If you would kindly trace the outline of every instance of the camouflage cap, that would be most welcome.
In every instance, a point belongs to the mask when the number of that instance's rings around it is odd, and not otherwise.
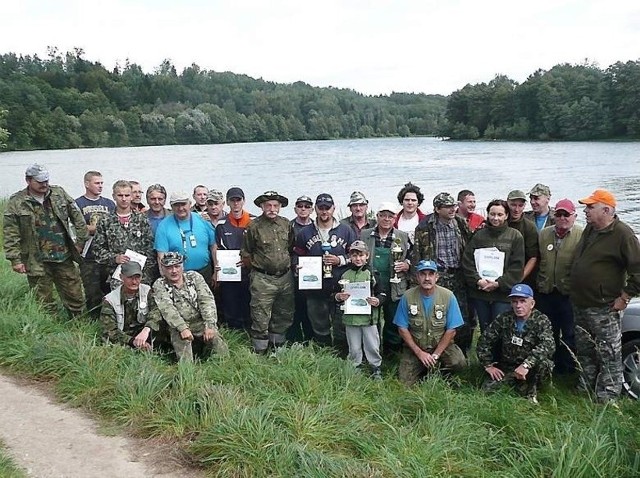
[[[161,260],[161,264],[168,267],[173,265],[182,264],[184,261],[184,256],[177,252],[168,252],[163,255]]]
[[[44,182],[49,181],[50,177],[49,171],[43,166],[38,164],[33,164],[26,169],[25,173],[25,177],[29,177],[33,179],[38,182]]]
[[[349,252],[356,251],[365,252],[369,252],[367,244],[363,241],[359,240],[356,240],[350,245]]]
[[[433,204],[435,208],[456,206],[456,202],[454,198],[449,193],[443,192],[435,196],[433,200]]]
[[[519,190],[514,190],[510,191],[507,197],[507,200],[515,200],[520,199],[524,201],[528,200],[527,199],[526,196],[523,191]]]
[[[125,277],[131,277],[135,275],[142,275],[142,269],[139,263],[135,261],[131,260],[121,265],[121,275]]]
[[[358,191],[355,191],[351,194],[348,206],[350,206],[358,204],[368,204],[368,200],[366,198],[364,194]]]
[[[529,195],[532,196],[544,196],[551,197],[551,195],[550,188],[544,184],[538,183],[529,191]]]
[[[207,199],[207,201],[220,202],[224,201],[224,194],[219,190],[215,189],[211,189],[208,194]]]

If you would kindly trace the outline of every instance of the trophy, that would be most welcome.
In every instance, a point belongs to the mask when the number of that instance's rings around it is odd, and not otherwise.
[[[333,276],[332,272],[333,266],[330,264],[325,263],[323,259],[323,278],[328,279],[332,278]],[[331,244],[329,242],[326,241],[322,242],[321,247],[323,251],[325,256],[328,256],[331,248]]]
[[[345,293],[345,287],[350,281],[346,279],[340,279],[338,282],[341,288],[341,293]],[[340,306],[340,310],[344,310],[345,306],[345,305],[343,302]]]
[[[395,263],[401,260],[403,253],[403,251],[400,245],[400,239],[395,239],[392,246],[390,250],[395,267]],[[390,279],[390,282],[396,284],[401,282],[401,280],[398,276],[396,271],[394,269],[394,277]]]

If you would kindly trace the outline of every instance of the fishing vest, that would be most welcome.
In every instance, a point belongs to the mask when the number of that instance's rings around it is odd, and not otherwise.
[[[453,293],[447,289],[436,285],[436,289],[433,298],[432,308],[425,312],[420,287],[415,287],[408,290],[404,295],[407,301],[409,320],[409,330],[415,342],[424,350],[433,350],[437,345],[444,334],[448,309]]]
[[[120,331],[124,330],[125,310],[124,305],[121,301],[121,292],[122,286],[120,286],[115,289],[105,296],[105,300],[112,306],[116,317],[117,326]],[[146,323],[146,318],[149,310],[147,298],[151,287],[145,284],[140,284],[138,295],[138,313],[136,320],[140,323]]]

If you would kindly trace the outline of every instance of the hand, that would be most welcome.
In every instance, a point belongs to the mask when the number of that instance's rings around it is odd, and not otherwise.
[[[340,260],[338,256],[330,254],[326,254],[322,256],[323,258],[323,264],[329,265],[336,266],[340,264]]]
[[[216,336],[216,331],[212,328],[205,327],[203,334],[203,338],[205,342],[209,342],[213,340]]]
[[[625,299],[621,297],[617,297],[614,301],[612,305],[613,310],[617,311],[621,311],[626,309],[628,304],[626,300]]]
[[[116,264],[123,264],[130,261],[130,258],[127,256],[123,254],[118,254],[117,256],[116,254],[115,260]]]
[[[486,366],[485,370],[490,376],[492,380],[497,381],[502,381],[504,377],[504,372],[496,367],[492,365],[487,367]]]
[[[133,341],[134,348],[150,349],[151,345],[147,341],[149,336],[150,330],[148,327],[146,327],[138,334],[137,334]]]
[[[350,296],[350,294],[348,293],[343,292],[339,292],[335,294],[335,297],[338,302],[343,302],[347,300]]]
[[[179,333],[181,334],[180,335],[181,339],[191,341],[193,341],[194,338],[189,328],[186,329]]]
[[[397,272],[407,272],[410,268],[409,264],[405,261],[398,261],[394,262],[394,271]]]
[[[430,368],[435,366],[437,362],[437,360],[433,358],[432,354],[426,352],[421,349],[419,349],[416,353],[417,357],[424,366]]]
[[[522,365],[521,365],[516,368],[514,372],[516,379],[521,380],[526,380],[526,377],[529,371],[530,370],[526,368]]]
[[[368,297],[366,300],[371,306],[376,307],[380,305],[380,301],[378,298],[374,297]]]
[[[18,273],[25,274],[27,271],[25,264],[20,263],[13,266],[12,267],[13,270]]]
[[[210,280],[210,284],[212,288],[216,288],[217,284],[216,275],[217,277],[217,272],[214,272],[211,277]]]
[[[235,265],[238,267],[240,267],[244,266],[244,262],[241,260],[239,260]]]

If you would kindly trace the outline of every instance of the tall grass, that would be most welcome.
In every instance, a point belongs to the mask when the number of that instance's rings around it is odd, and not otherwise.
[[[10,458],[6,452],[6,448],[2,442],[0,442],[0,477],[5,478],[24,478],[28,475],[25,472],[18,468],[14,461]]]
[[[231,353],[227,358],[214,357],[202,363],[176,364],[154,354],[141,353],[117,346],[101,346],[96,325],[82,322],[64,322],[43,312],[34,302],[24,279],[12,273],[5,261],[0,267],[0,365],[14,374],[52,380],[59,398],[92,412],[108,422],[134,435],[171,441],[210,476],[241,477],[410,477],[423,476],[446,477],[630,477],[640,475],[640,409],[635,401],[621,400],[619,408],[598,406],[573,393],[569,384],[557,383],[541,393],[539,407],[507,392],[487,396],[477,389],[483,372],[476,364],[454,380],[434,376],[415,387],[405,388],[392,376],[397,364],[385,364],[387,376],[377,383],[325,350],[314,347],[287,347],[270,356],[252,355],[246,336],[225,330]]]

